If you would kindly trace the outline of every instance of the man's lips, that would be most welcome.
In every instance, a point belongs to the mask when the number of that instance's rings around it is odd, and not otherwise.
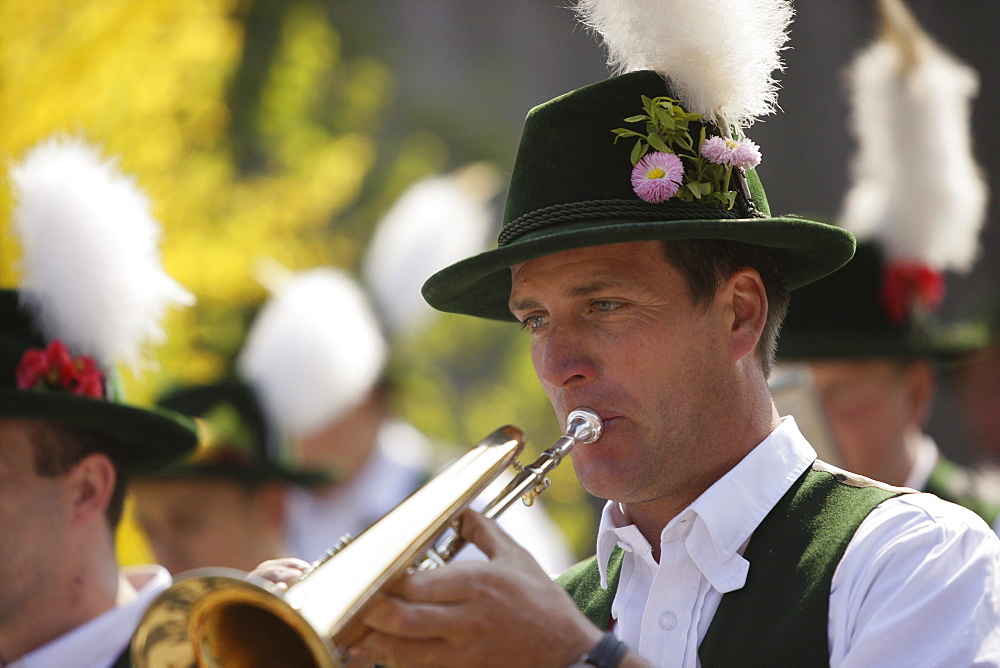
[[[599,417],[600,417],[605,428],[609,427],[620,422],[624,420],[622,416],[614,414],[602,414],[598,413]]]
[[[610,428],[620,423],[626,419],[616,412],[596,409],[592,409],[600,418],[605,429]]]

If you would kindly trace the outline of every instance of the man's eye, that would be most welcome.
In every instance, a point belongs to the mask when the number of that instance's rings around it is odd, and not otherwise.
[[[520,322],[522,330],[536,330],[544,324],[544,316],[538,315],[530,315]]]
[[[606,312],[615,310],[623,306],[622,302],[606,300],[599,300],[592,302],[592,306],[595,310]]]

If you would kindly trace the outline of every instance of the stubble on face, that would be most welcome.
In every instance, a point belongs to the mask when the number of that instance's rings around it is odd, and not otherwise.
[[[682,496],[692,480],[702,480],[700,460],[712,446],[705,433],[712,431],[714,405],[722,378],[717,312],[693,304],[682,275],[665,260],[660,242],[638,242],[564,251],[512,267],[511,311],[531,328],[532,358],[538,375],[560,420],[579,404],[594,407],[606,422],[606,435],[595,444],[574,451],[574,466],[583,486],[593,495],[628,503],[656,502],[664,497]]]

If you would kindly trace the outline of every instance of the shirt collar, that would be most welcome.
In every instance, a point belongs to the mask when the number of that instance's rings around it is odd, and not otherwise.
[[[122,569],[123,574],[137,591],[135,598],[92,619],[22,657],[11,664],[11,668],[44,668],[52,666],[111,666],[126,648],[143,614],[154,598],[171,584],[171,577],[164,567],[155,565]]]
[[[664,528],[664,534],[680,520],[696,519],[684,540],[692,559],[713,587],[723,593],[741,588],[745,582],[748,566],[741,554],[753,531],[816,457],[816,453],[799,431],[791,416],[784,418],[774,431]],[[637,533],[617,502],[609,501],[603,511],[598,533],[597,556],[602,588],[607,588],[607,567],[611,554],[624,531],[628,531],[632,541]]]

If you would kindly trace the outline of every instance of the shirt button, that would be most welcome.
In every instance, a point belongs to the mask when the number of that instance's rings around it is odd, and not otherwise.
[[[661,613],[659,620],[659,625],[663,630],[668,631],[676,627],[677,623],[677,618],[675,614],[669,611]]]

